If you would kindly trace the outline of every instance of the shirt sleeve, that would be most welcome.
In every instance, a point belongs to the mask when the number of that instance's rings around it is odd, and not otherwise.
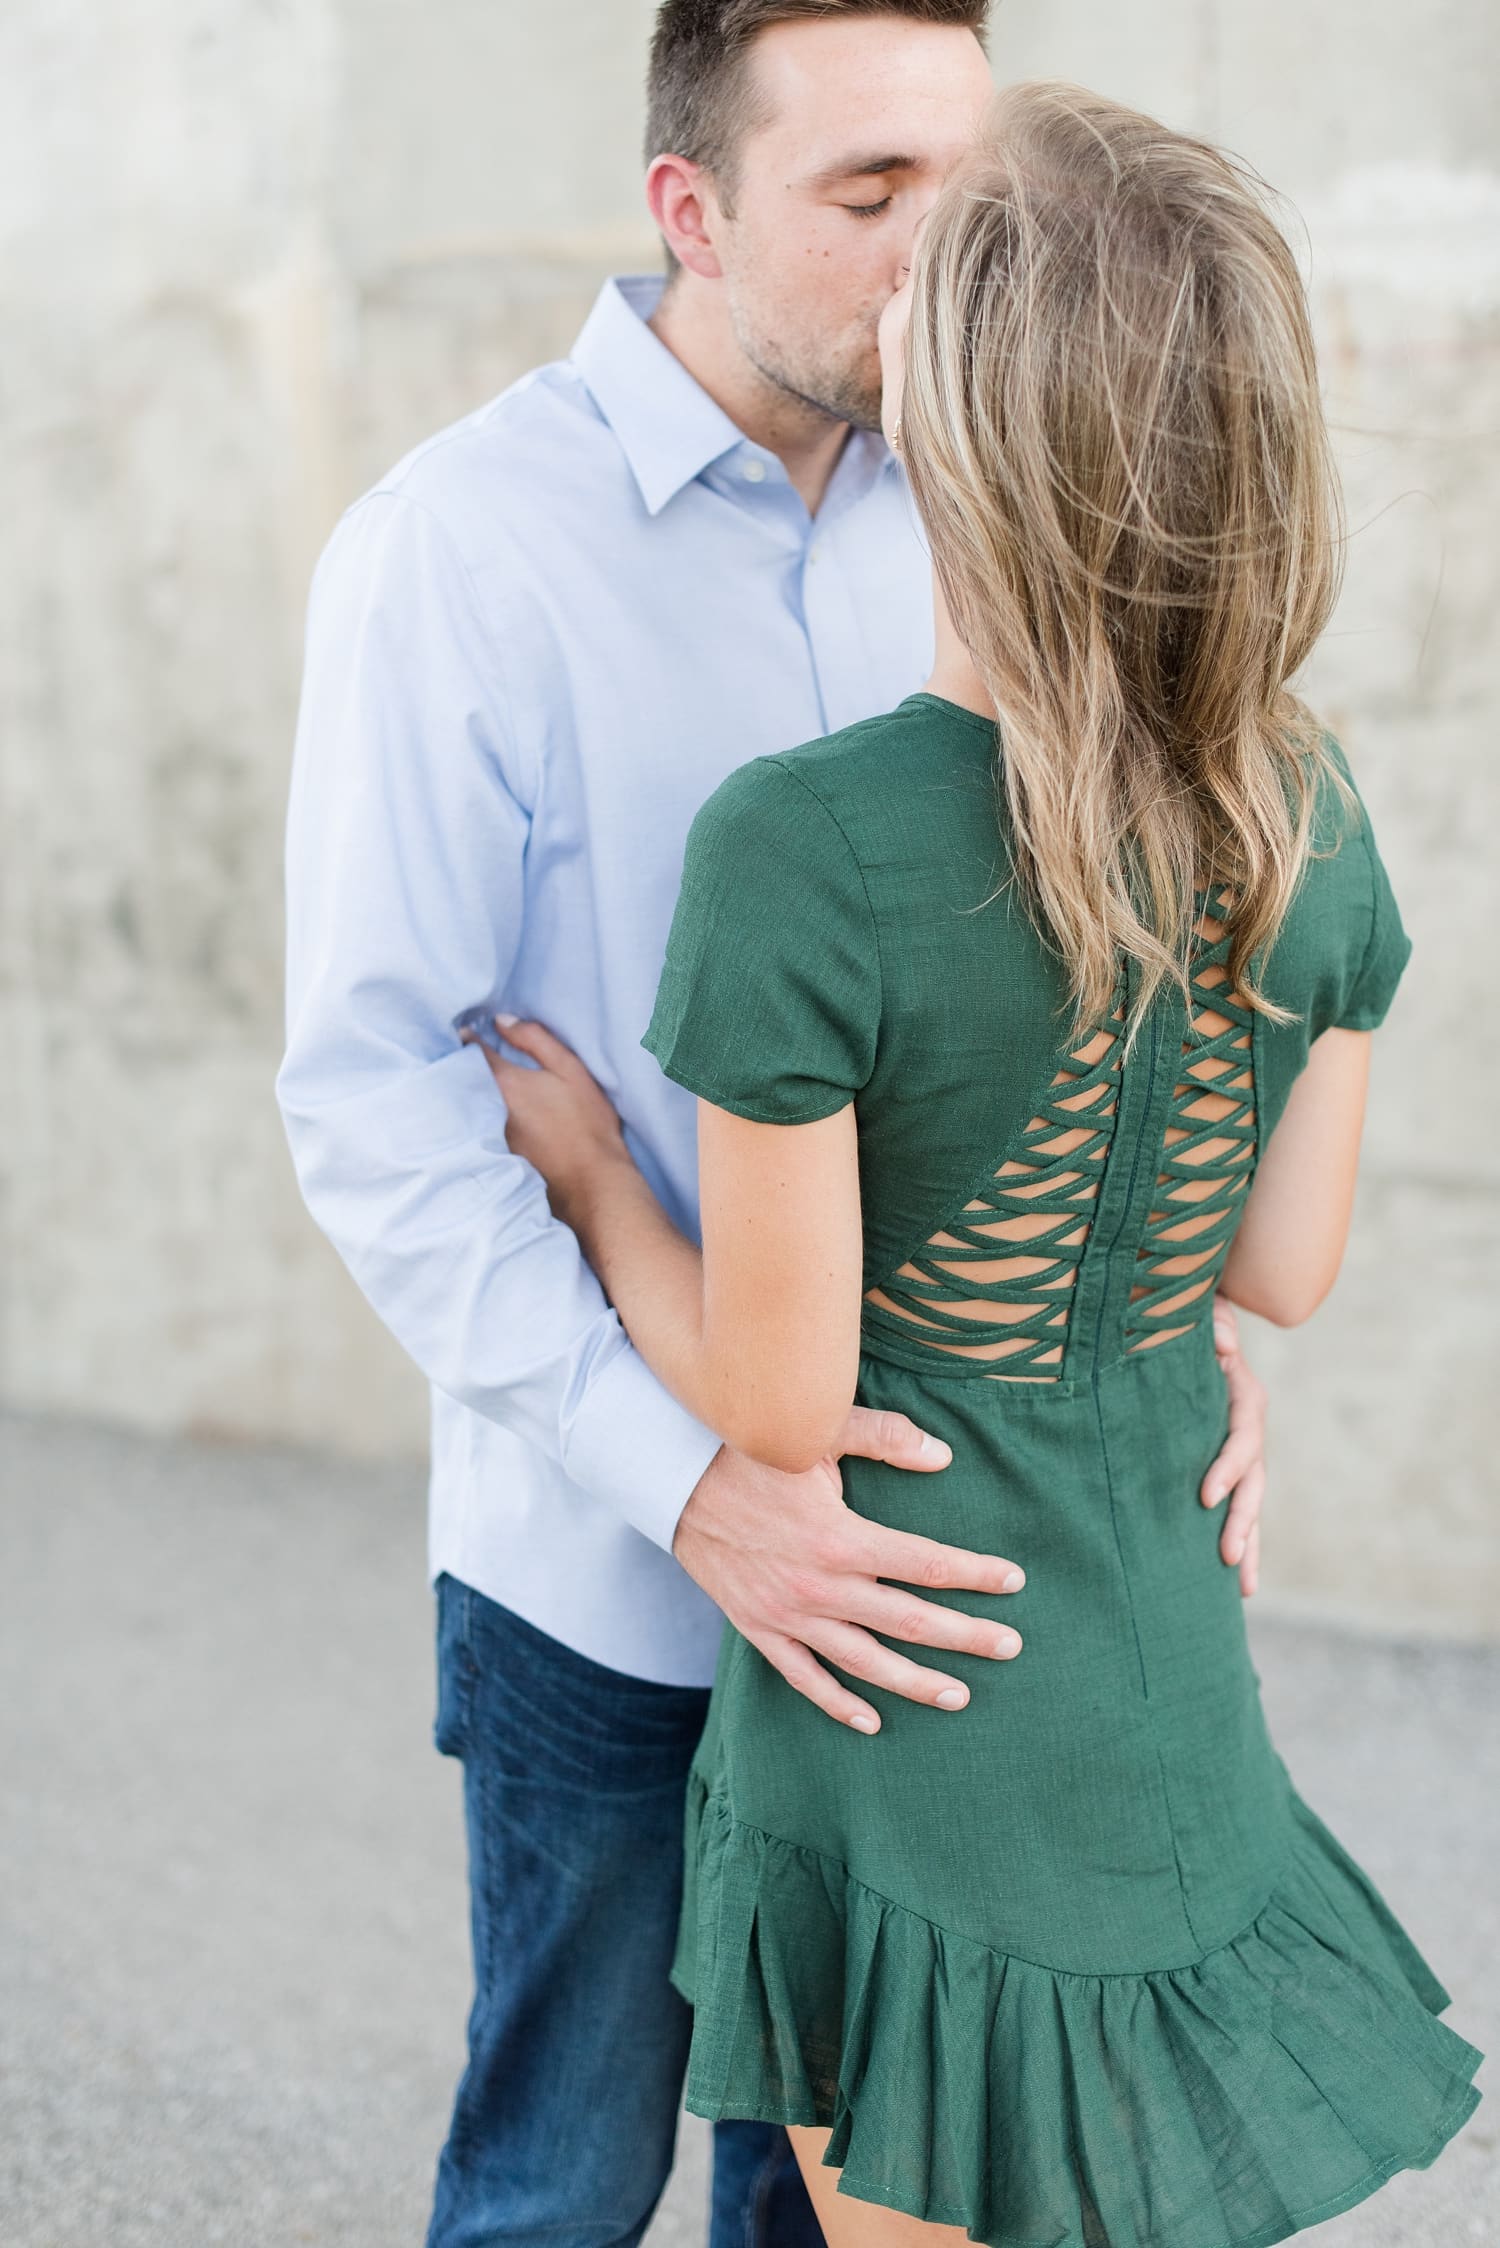
[[[680,1512],[721,1440],[670,1396],[634,1349],[570,1230],[552,1216],[541,1175],[506,1145],[504,1104],[480,1048],[459,1043],[455,1023],[476,1006],[500,1009],[519,948],[532,776],[511,724],[499,653],[459,552],[436,516],[401,493],[371,493],[342,519],[320,561],[312,588],[286,835],[286,1048],[275,1086],[303,1198],[376,1312],[436,1387],[534,1443],[572,1478],[669,1551]]]
[[[875,1063],[881,1012],[881,975],[876,926],[859,864],[842,827],[815,792],[777,758],[764,757],[734,770],[702,806],[689,831],[682,879],[651,1021],[641,1041],[670,1077],[707,1101],[755,1121],[788,1124],[817,1120],[847,1105],[869,1080]]]

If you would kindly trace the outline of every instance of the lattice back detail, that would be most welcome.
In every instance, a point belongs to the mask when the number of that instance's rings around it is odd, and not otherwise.
[[[984,1379],[1054,1381],[1060,1377],[1075,1283],[1086,1248],[1117,1113],[1124,1016],[1123,977],[1111,1013],[1062,1061],[1040,1106],[997,1171],[953,1219],[865,1301],[897,1317],[913,1342],[978,1360],[1006,1360],[1006,1371]],[[996,1255],[996,1243],[1014,1244],[1011,1254]]]
[[[1211,1314],[1212,1298],[1244,1203],[1255,1161],[1256,1125],[1251,1012],[1229,986],[1227,916],[1234,894],[1222,888],[1204,899],[1190,979],[1193,1000],[1178,1081],[1175,1085],[1147,1231],[1137,1251],[1137,1276],[1126,1321],[1125,1346],[1128,1351],[1146,1350],[1186,1333]]]

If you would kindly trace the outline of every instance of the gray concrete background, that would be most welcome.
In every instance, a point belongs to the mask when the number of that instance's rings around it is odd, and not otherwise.
[[[280,840],[307,575],[338,510],[409,445],[569,344],[604,273],[656,262],[639,203],[636,143],[649,0],[434,0],[420,11],[392,0],[9,0],[0,25],[0,1052],[0,1398],[19,1410],[0,1421],[0,1897],[0,2240],[5,2248],[406,2248],[420,2237],[468,2000],[457,1773],[430,1750],[431,1666],[422,1545],[423,1388],[301,1212],[270,1090],[280,1046]],[[1499,1596],[1489,1406],[1497,1357],[1495,1060],[1486,1028],[1500,708],[1494,621],[1500,601],[1500,14],[1485,0],[1436,0],[1416,19],[1390,5],[1006,0],[996,15],[997,75],[1062,72],[1230,140],[1293,196],[1305,220],[1325,367],[1356,532],[1345,601],[1310,685],[1355,757],[1417,947],[1406,991],[1378,1050],[1366,1174],[1347,1274],[1310,1331],[1252,1338],[1275,1395],[1266,1595],[1251,1617],[1274,1727],[1303,1787],[1382,1884],[1457,1994],[1456,2023],[1490,2051],[1500,2033],[1495,1856]],[[1495,2126],[1486,2104],[1444,2159],[1318,2235],[1343,2248],[1434,2248],[1500,2240]],[[702,2241],[707,2127],[690,2117],[651,2248]]]
[[[339,508],[406,447],[569,343],[604,272],[655,262],[640,203],[636,145],[649,0],[437,0],[418,10],[399,0],[13,0],[0,14],[0,824],[6,859],[0,891],[0,1399],[165,1432],[280,1437],[367,1459],[419,1458],[426,1434],[423,1387],[303,1215],[270,1089],[280,1048],[281,832],[307,574]],[[1268,1533],[1267,1580],[1317,1614],[1469,1638],[1500,1632],[1490,1392],[1497,1347],[1496,1047],[1487,1026],[1500,711],[1494,619],[1500,607],[1500,13],[1486,0],[1438,0],[1415,18],[1387,3],[1212,0],[1004,0],[993,47],[1001,77],[1061,70],[1230,140],[1296,199],[1307,225],[1325,364],[1356,528],[1347,596],[1313,686],[1356,758],[1417,947],[1406,988],[1378,1047],[1365,1182],[1346,1276],[1310,1331],[1253,1338],[1275,1390],[1275,1505]]]
[[[296,1449],[183,1443],[0,1415],[0,1757],[6,1777],[0,1873],[0,2241],[12,2248],[416,2248],[460,2056],[468,1971],[458,1769],[431,1749],[431,1603],[423,1582],[422,1478],[409,1467],[334,1465]],[[1450,2020],[1491,2056],[1500,2048],[1500,1650],[1354,1637],[1271,1617],[1256,1598],[1250,1620],[1273,1731],[1302,1790],[1373,1875],[1455,1996]],[[1430,2171],[1403,2173],[1362,2208],[1306,2236],[1337,2248],[1491,2248],[1500,2241],[1500,2138],[1490,2097]],[[649,2248],[703,2248],[709,2126],[689,2116]]]

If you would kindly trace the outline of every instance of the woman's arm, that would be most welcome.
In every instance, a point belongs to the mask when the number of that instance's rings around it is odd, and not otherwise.
[[[853,1103],[820,1120],[790,1125],[756,1123],[700,1099],[697,1111],[702,1252],[675,1227],[631,1158],[614,1108],[580,1059],[542,1025],[498,1018],[511,1042],[542,1065],[534,1070],[485,1053],[508,1107],[507,1142],[543,1173],[553,1214],[572,1229],[639,1354],[677,1400],[736,1450],[786,1473],[801,1473],[842,1450],[857,1379],[863,1250]]]
[[[1220,1281],[1220,1292],[1242,1307],[1285,1327],[1309,1318],[1332,1287],[1342,1261],[1351,1218],[1368,1080],[1370,1033],[1334,1027],[1317,1037],[1258,1166]]]
[[[787,1473],[802,1473],[839,1448],[855,1393],[859,1346],[862,1240],[853,1106],[806,1125],[772,1125],[751,1121],[698,1100],[698,1133],[702,1255],[674,1227],[630,1159],[586,1173],[574,1222],[584,1251],[638,1350],[669,1391],[738,1450]]]

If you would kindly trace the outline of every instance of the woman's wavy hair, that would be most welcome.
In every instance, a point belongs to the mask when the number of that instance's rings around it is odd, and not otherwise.
[[[1268,1018],[1289,1018],[1254,986],[1251,960],[1274,939],[1312,849],[1317,801],[1326,776],[1352,810],[1356,801],[1317,722],[1289,686],[1327,622],[1338,592],[1344,531],[1302,280],[1259,177],[1238,159],[1095,94],[1063,83],[1027,82],[998,96],[973,154],[949,180],[918,238],[905,357],[901,444],[945,600],[1000,716],[1000,771],[1013,833],[1013,865],[1034,920],[1066,964],[1078,1020],[1099,1020],[1110,1006],[1123,953],[1140,964],[1132,1037],[1158,988],[1174,979],[1190,1001],[1189,966],[1203,898],[1230,893],[1230,981]]]

